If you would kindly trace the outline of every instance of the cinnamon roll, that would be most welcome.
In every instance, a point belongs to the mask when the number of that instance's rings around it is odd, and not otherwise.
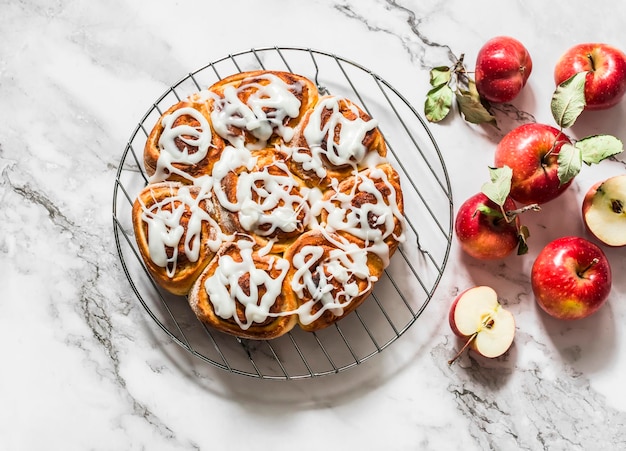
[[[295,293],[298,304],[298,319],[300,327],[306,331],[316,331],[329,326],[356,309],[369,295],[384,269],[384,263],[377,255],[364,249],[359,243],[337,234],[328,233],[322,229],[316,229],[301,235],[287,250],[284,255],[290,266],[287,279],[290,288]]]
[[[386,156],[386,147],[384,139],[377,126],[378,122],[373,119],[358,106],[346,98],[328,95],[321,97],[315,107],[306,113],[290,146],[291,150],[291,170],[314,186],[325,188],[329,186],[333,179],[341,180],[372,164],[372,160],[376,163]]]
[[[219,135],[215,134],[211,126],[206,95],[197,94],[170,107],[161,117],[156,125],[149,134],[144,151],[144,163],[146,171],[152,182],[157,182],[167,180],[179,181],[185,183],[192,183],[198,178],[211,174],[212,165],[219,157],[224,147],[224,141]]]
[[[252,164],[247,167],[243,165],[228,171],[224,176],[216,179],[214,188],[225,216],[239,230],[251,233],[257,237],[258,241],[272,244],[272,252],[282,252],[295,238],[306,230],[310,221],[310,209],[307,199],[307,188],[291,174],[287,165],[271,148],[250,155]]]
[[[289,142],[293,135],[295,126],[306,112],[317,102],[318,94],[316,86],[307,78],[287,72],[273,71],[253,71],[233,75],[223,79],[209,88],[210,92],[214,94],[214,99],[211,103],[211,117],[213,125],[218,134],[236,148],[243,146],[255,150],[270,146],[276,142]]]
[[[377,254],[386,264],[400,242],[404,240],[403,199],[399,175],[390,164],[386,163],[375,167],[358,172],[354,175],[344,180],[335,188],[327,191],[319,205],[322,224],[329,230],[336,232],[343,236],[350,236],[361,241],[362,246]]]
[[[189,304],[200,321],[215,329],[238,337],[264,340],[278,337],[290,331],[295,325],[297,321],[293,314],[297,307],[294,293],[285,285],[290,263],[279,255],[268,254],[251,239],[246,237],[240,238],[224,246],[204,271],[192,288],[188,297]]]
[[[173,294],[185,295],[219,248],[225,236],[219,225],[218,211],[214,205],[211,193],[202,187],[184,185],[177,182],[162,182],[146,185],[134,202],[132,212],[132,221],[137,244],[148,271],[159,285]]]

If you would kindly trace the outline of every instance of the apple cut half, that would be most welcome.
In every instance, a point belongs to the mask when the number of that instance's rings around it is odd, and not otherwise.
[[[626,246],[626,174],[611,177],[602,182],[595,183],[585,195],[582,205],[582,213],[584,222],[590,233],[607,246],[617,247]]]
[[[449,321],[452,331],[459,337],[467,341],[459,352],[449,363],[453,363],[468,346],[484,357],[493,358],[501,356],[511,347],[515,334],[515,321],[513,315],[499,303],[497,293],[493,288],[486,286],[477,286],[468,289],[459,294],[451,305],[449,316]]]

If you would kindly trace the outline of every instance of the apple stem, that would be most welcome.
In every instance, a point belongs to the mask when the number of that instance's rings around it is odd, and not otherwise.
[[[537,204],[533,204],[527,205],[517,209],[504,212],[504,216],[507,222],[508,223],[512,222],[515,218],[518,215],[530,210],[535,211],[540,211],[541,207]]]
[[[595,71],[595,65],[594,60],[592,54],[588,53],[586,56],[590,63],[591,67],[591,71]]]
[[[590,263],[590,264],[580,271],[577,272],[577,275],[581,278],[583,278],[585,273],[591,268],[598,263],[599,263],[599,258],[595,257]]]
[[[470,345],[472,341],[477,337],[478,331],[471,335],[465,343],[464,345],[457,353],[453,358],[448,361],[448,364],[451,365],[461,356]]]

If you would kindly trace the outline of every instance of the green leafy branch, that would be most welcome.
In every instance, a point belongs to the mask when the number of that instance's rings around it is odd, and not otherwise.
[[[439,122],[450,114],[454,100],[456,100],[459,110],[466,121],[476,124],[488,123],[496,126],[496,118],[488,111],[488,103],[481,98],[476,89],[475,82],[469,75],[464,65],[464,55],[463,53],[453,66],[439,66],[430,70],[430,84],[432,88],[427,92],[424,108],[425,116],[429,122]]]
[[[561,185],[569,182],[581,171],[583,163],[587,165],[596,164],[623,151],[623,143],[615,137],[610,135],[593,135],[581,139],[572,144],[566,142],[561,147],[558,154],[558,175]],[[585,108],[586,104],[585,95],[585,89],[587,70],[576,74],[564,81],[556,88],[551,100],[551,111],[554,118],[561,130],[572,127]],[[557,141],[552,149],[556,148]]]

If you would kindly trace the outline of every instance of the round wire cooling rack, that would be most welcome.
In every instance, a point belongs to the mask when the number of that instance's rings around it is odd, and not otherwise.
[[[357,63],[323,51],[291,47],[269,47],[248,50],[226,56],[190,73],[164,92],[149,109],[133,131],[120,160],[113,191],[113,229],[120,261],[132,289],[152,320],[177,344],[205,362],[231,373],[269,379],[302,379],[337,373],[356,366],[378,354],[399,338],[421,316],[438,286],[448,259],[451,244],[453,205],[449,179],[441,153],[424,120],[404,97],[386,81]],[[132,205],[139,191],[149,182],[143,168],[143,149],[150,131],[165,110],[175,103],[229,75],[256,69],[290,71],[313,79],[321,92],[344,96],[358,103],[378,122],[388,148],[388,159],[400,174],[405,206],[406,240],[399,248],[368,299],[355,311],[334,325],[317,332],[305,332],[296,327],[286,335],[270,341],[258,341],[235,338],[212,329],[198,321],[184,298],[166,293],[152,280],[141,258],[134,238],[131,217]]]

